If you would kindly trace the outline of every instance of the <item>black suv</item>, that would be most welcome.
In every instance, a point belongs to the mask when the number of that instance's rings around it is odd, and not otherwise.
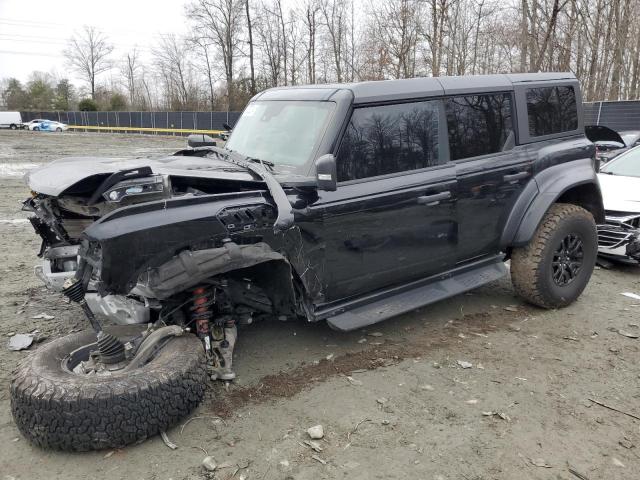
[[[192,409],[202,397],[206,363],[213,378],[232,380],[232,354],[237,334],[236,326],[262,318],[325,320],[334,328],[345,331],[363,327],[493,281],[504,275],[508,259],[516,292],[532,303],[549,309],[568,305],[580,295],[592,274],[597,252],[596,223],[604,220],[600,190],[593,166],[595,146],[585,138],[579,84],[573,75],[551,73],[431,78],[270,89],[251,99],[223,149],[207,138],[191,138],[191,147],[168,157],[123,162],[117,159],[60,160],[28,175],[32,194],[23,207],[33,212],[32,224],[43,239],[41,278],[81,305],[94,330],[46,344],[18,373],[12,388],[14,415],[24,434],[39,445],[76,449],[114,447],[158,432]],[[33,381],[53,390],[61,383],[75,391],[79,413],[86,421],[127,423],[126,411],[149,416],[139,402],[182,391],[176,400],[162,409],[161,420],[99,435],[80,436],[47,427],[48,422],[66,423],[64,415],[43,411],[33,399]],[[93,412],[80,405],[100,388],[107,400]],[[150,327],[102,327],[101,315],[121,324],[146,324]],[[110,390],[110,384],[130,387]]]

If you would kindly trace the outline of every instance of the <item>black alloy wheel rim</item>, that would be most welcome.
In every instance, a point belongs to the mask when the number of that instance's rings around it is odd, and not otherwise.
[[[552,266],[552,272],[554,283],[559,286],[565,286],[571,283],[578,275],[582,267],[584,256],[584,247],[582,239],[576,234],[573,233],[566,236],[555,251],[553,255]]]

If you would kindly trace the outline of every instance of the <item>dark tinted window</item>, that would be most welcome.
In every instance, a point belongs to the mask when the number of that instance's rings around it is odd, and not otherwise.
[[[528,89],[526,93],[529,128],[529,136],[540,136],[569,131],[577,129],[578,125],[576,101],[575,93],[573,87],[567,86],[562,86],[558,87],[549,87]]]
[[[513,143],[511,96],[507,94],[491,94],[454,97],[445,100],[449,139],[449,144],[451,159],[456,160],[499,152],[509,148]]]
[[[438,101],[425,102],[380,106],[355,109],[342,141],[337,159],[338,181],[344,181],[382,175],[439,165],[438,136]]]

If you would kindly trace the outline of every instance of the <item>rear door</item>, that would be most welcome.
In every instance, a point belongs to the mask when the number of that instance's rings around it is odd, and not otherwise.
[[[515,145],[516,132],[514,126],[513,93],[508,91],[450,96],[445,99],[445,108],[447,117],[450,158],[455,165],[458,183],[458,217],[460,228],[457,262],[462,263],[489,254],[496,254],[499,250],[499,241],[507,218],[515,202],[527,183],[532,179],[532,161],[525,148]]]
[[[446,141],[441,143],[441,136],[446,134],[442,104],[440,100],[355,108],[337,154],[339,186],[336,192],[320,192],[321,197],[313,208],[322,208],[323,225],[322,234],[326,243],[325,257],[326,301],[332,301],[423,278],[449,269],[454,264],[458,232],[455,203],[457,191],[454,165],[447,163]]]

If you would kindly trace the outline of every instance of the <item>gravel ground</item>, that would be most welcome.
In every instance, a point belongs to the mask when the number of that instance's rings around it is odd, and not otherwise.
[[[0,479],[84,479],[88,478],[129,479],[269,479],[400,478],[480,480],[489,479],[640,479],[640,420],[602,406],[595,401],[640,417],[640,339],[624,337],[617,330],[640,333],[640,302],[623,296],[620,292],[640,292],[640,269],[629,267],[597,270],[583,296],[569,308],[549,312],[523,304],[514,294],[508,279],[373,327],[367,331],[338,334],[323,324],[261,323],[242,330],[236,356],[239,379],[227,389],[211,384],[207,400],[190,419],[167,433],[180,448],[170,451],[158,437],[122,450],[75,454],[46,451],[30,446],[19,434],[10,415],[8,390],[12,370],[29,352],[10,352],[6,347],[9,334],[40,330],[45,342],[85,326],[81,312],[58,296],[43,289],[32,272],[39,244],[19,206],[28,193],[19,176],[25,169],[67,155],[139,156],[170,152],[184,146],[183,138],[73,133],[0,132],[0,248],[5,259],[0,271]],[[305,445],[307,427],[322,423],[326,434],[317,453]],[[215,474],[205,473],[200,464],[206,452],[221,465]],[[31,318],[43,311],[55,317],[49,321]],[[459,362],[470,362],[471,368],[463,368]]]

